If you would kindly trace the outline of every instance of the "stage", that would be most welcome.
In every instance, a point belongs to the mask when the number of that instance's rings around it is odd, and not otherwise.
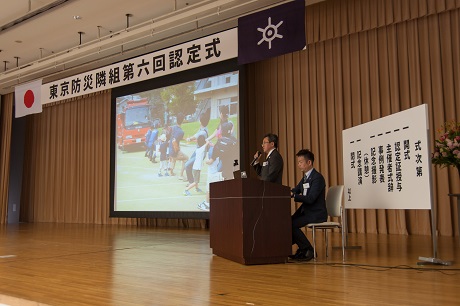
[[[245,266],[213,255],[209,245],[209,231],[197,229],[166,229],[124,226],[37,223],[4,226],[0,230],[0,304],[15,305],[277,305],[453,305],[458,303],[458,282],[460,278],[460,245],[458,237],[438,237],[438,258],[453,262],[452,266],[417,265],[418,256],[433,257],[431,236],[378,235],[374,234],[349,234],[348,245],[362,245],[362,250],[346,250],[346,259],[343,264],[340,249],[330,249],[329,256],[326,260],[321,234],[318,238],[318,260],[309,262]],[[329,245],[340,246],[340,236],[338,232],[332,235]]]

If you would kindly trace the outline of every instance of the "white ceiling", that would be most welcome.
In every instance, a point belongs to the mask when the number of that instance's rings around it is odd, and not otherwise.
[[[16,85],[40,78],[45,83],[160,49],[192,39],[237,26],[237,17],[286,2],[290,0],[150,0],[2,0],[0,15],[0,94],[11,93]],[[306,0],[307,5],[324,0]],[[81,36],[81,45],[79,32],[85,32]],[[76,20],[74,16],[81,16]]]

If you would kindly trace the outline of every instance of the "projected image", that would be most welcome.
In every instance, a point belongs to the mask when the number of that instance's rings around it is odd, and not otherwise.
[[[209,211],[209,183],[233,178],[233,171],[238,170],[240,166],[235,166],[234,160],[239,160],[238,120],[239,100],[238,71],[224,74],[123,96],[116,97],[116,119],[115,188],[114,211]]]

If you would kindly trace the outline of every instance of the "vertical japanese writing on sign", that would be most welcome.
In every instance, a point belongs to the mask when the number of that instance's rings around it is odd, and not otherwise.
[[[362,154],[360,149],[358,152],[357,150],[357,165],[358,181],[358,185],[362,185],[363,181],[362,180]]]
[[[429,132],[428,108],[425,104],[356,126],[343,131],[344,187],[350,192],[347,203],[347,208],[426,209],[432,207],[430,192],[431,188],[430,169],[430,153],[427,145]],[[350,196],[353,190],[353,197]]]
[[[350,153],[350,160],[351,164],[350,165],[351,169],[355,169],[356,168],[355,165],[355,153],[354,151]]]
[[[395,153],[395,174],[397,186],[396,187],[399,192],[401,192],[402,188],[402,174],[401,155],[401,149],[400,144],[402,144],[398,141],[396,142],[395,143],[395,149],[394,147]]]
[[[402,190],[402,181],[401,154],[401,143],[402,142],[398,141],[396,142],[395,143],[395,166],[396,186],[396,190],[397,188],[399,192],[400,191]]]
[[[373,147],[371,149],[371,178],[372,184],[376,184],[377,182],[377,164],[376,149],[377,148]]]
[[[423,176],[422,156],[422,152],[421,141],[419,140],[415,142],[415,147],[416,155],[415,153],[416,161],[416,165],[417,163],[416,170],[416,176],[419,177]]]
[[[383,154],[384,152],[383,146],[380,146],[378,147],[379,151],[379,181],[380,183],[384,183],[385,181],[384,156]]]
[[[376,147],[374,146],[370,148],[370,154],[361,150],[350,152],[350,169],[356,169],[357,181],[358,185],[364,184],[364,181],[370,177],[371,184],[384,183],[386,182],[387,192],[392,192],[396,189],[400,193],[403,189],[403,160],[410,160],[410,140],[404,140],[402,141],[398,140],[393,144],[380,145]],[[418,177],[423,175],[423,169],[421,165],[422,161],[421,146],[421,141],[417,141],[413,144],[417,153],[415,156],[417,166],[415,170]]]
[[[369,172],[370,174],[369,168],[370,170],[369,165],[369,155],[366,151],[366,153],[364,153],[364,159],[363,157],[364,167],[364,177],[369,177]]]
[[[404,160],[410,160],[410,142],[407,138],[407,140],[404,140]]]
[[[387,162],[387,178],[388,192],[393,192],[393,163],[392,152],[392,148],[391,144],[387,144],[386,158]]]

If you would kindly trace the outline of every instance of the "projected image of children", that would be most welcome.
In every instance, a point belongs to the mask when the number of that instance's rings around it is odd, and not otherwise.
[[[114,190],[114,212],[197,212],[209,211],[209,183],[233,178],[234,160],[239,160],[238,122],[239,102],[238,71],[196,80],[116,97],[115,169]]]

